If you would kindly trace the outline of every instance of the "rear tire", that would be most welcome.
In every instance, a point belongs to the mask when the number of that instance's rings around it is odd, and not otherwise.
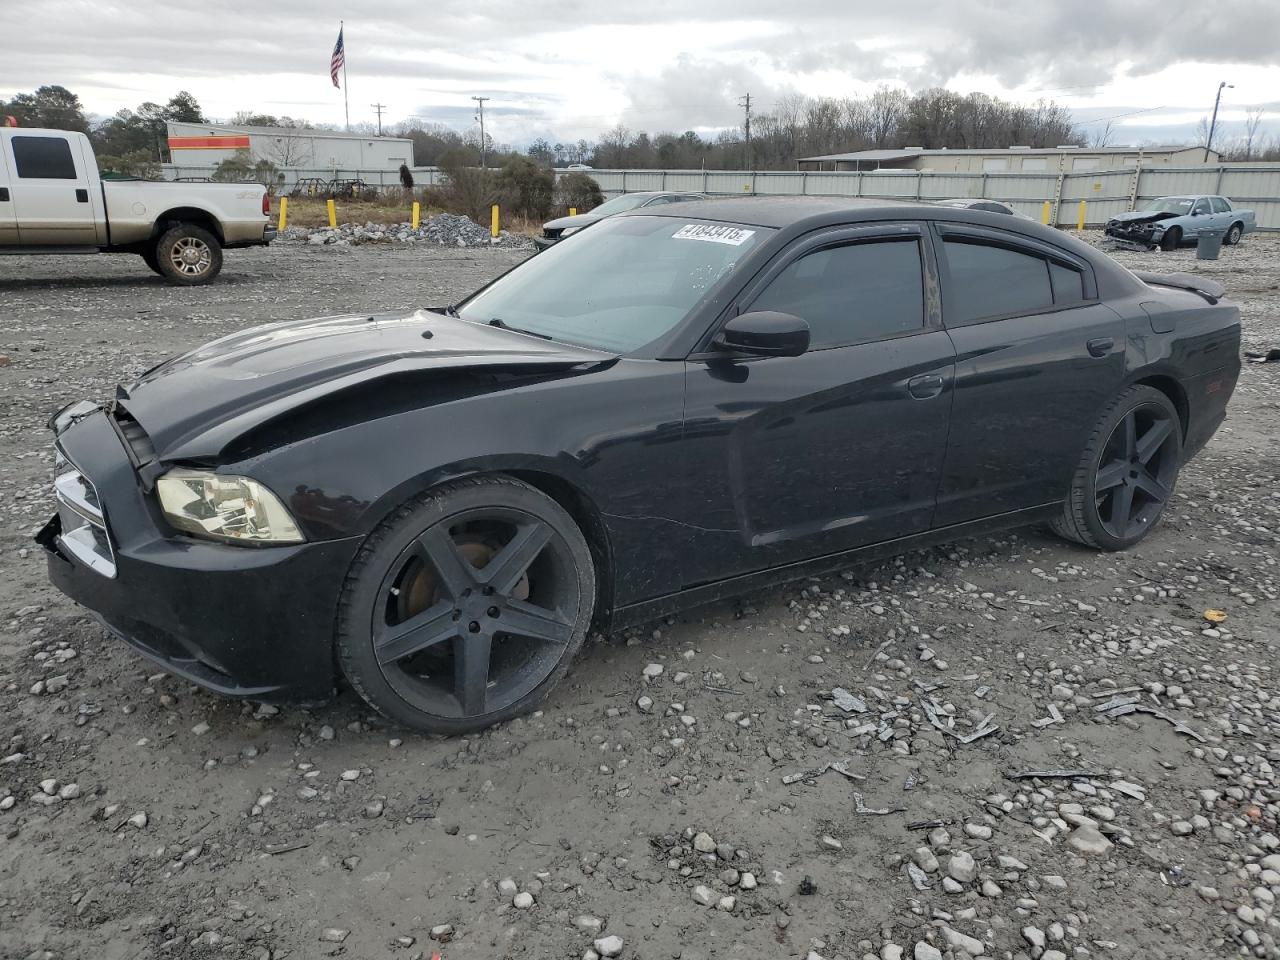
[[[339,602],[334,642],[340,669],[367,704],[397,723],[422,731],[450,735],[477,731],[532,710],[567,673],[589,630],[596,599],[595,569],[587,542],[567,511],[551,498],[515,478],[493,475],[456,481],[426,492],[397,508],[368,538],[351,565]]]
[[[1176,408],[1165,394],[1151,386],[1135,385],[1124,390],[1104,412],[1086,444],[1060,517],[1051,522],[1053,531],[1064,538],[1097,549],[1112,551],[1127,549],[1145,538],[1159,521],[1175,487],[1182,456],[1181,422]]]
[[[1236,245],[1240,243],[1243,233],[1243,225],[1238,222],[1231,225],[1224,238],[1225,245]]]
[[[1173,227],[1164,234],[1160,246],[1163,251],[1169,252],[1177,250],[1180,246],[1182,237],[1182,233],[1181,229],[1177,227]]]
[[[208,231],[194,224],[184,223],[171,228],[157,240],[154,254],[159,272],[168,282],[178,285],[190,286],[208,283],[219,274],[223,263],[222,249],[217,239]]]

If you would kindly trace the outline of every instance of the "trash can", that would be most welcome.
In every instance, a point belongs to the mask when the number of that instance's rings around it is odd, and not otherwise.
[[[1218,260],[1221,251],[1225,230],[1219,229],[1204,229],[1199,232],[1197,246],[1197,259],[1204,260]]]

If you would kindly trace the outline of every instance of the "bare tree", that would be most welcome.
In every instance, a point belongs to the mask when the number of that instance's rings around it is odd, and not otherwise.
[[[1095,129],[1090,136],[1089,145],[1095,148],[1102,148],[1111,146],[1115,131],[1114,122],[1108,119],[1101,128]]]
[[[313,162],[313,142],[311,138],[289,133],[282,133],[271,137],[261,152],[278,167],[288,168],[305,167]]]
[[[1249,107],[1246,113],[1244,143],[1244,158],[1247,162],[1252,159],[1254,145],[1263,119],[1264,111],[1262,107]]]
[[[1207,147],[1208,145],[1210,130],[1210,123],[1208,117],[1202,116],[1199,120],[1196,127],[1196,145],[1202,147]]]

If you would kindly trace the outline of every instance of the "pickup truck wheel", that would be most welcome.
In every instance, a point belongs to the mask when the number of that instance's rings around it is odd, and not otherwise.
[[[156,256],[156,251],[153,249],[142,252],[140,255],[150,270],[158,274],[162,274]]]
[[[197,285],[207,283],[217,276],[222,266],[222,250],[216,238],[206,230],[193,224],[180,224],[165,232],[156,243],[155,254],[159,273],[171,283],[182,285]]]
[[[553,499],[514,478],[495,475],[458,480],[426,492],[399,507],[370,535],[352,563],[338,605],[335,641],[338,665],[357,693],[375,709],[402,725],[431,733],[458,734],[477,731],[531,710],[567,672],[587,633],[596,599],[595,570],[589,546],[571,516]]]
[[[1182,235],[1181,229],[1177,227],[1172,227],[1164,235],[1160,245],[1162,250],[1168,252],[1177,250],[1180,246]]]
[[[1225,244],[1230,245],[1235,245],[1239,243],[1243,234],[1243,225],[1237,221],[1230,227],[1224,239]]]

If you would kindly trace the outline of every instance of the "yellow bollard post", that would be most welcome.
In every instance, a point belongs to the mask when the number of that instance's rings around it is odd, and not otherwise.
[[[577,211],[576,207],[570,207],[568,211],[568,216],[577,216]]]
[[[286,229],[287,219],[288,197],[280,197],[280,203],[278,225],[278,231],[282,233]]]
[[[414,201],[412,205],[412,227],[415,231],[419,228],[420,222],[420,202]]]
[[[337,223],[335,202],[332,198],[327,201],[327,207],[329,224],[330,228],[337,228]]]
[[[1042,223],[1048,225],[1050,221],[1051,207],[1052,206],[1050,201],[1047,200],[1043,202],[1042,213]]]
[[[491,238],[495,240],[499,237],[499,205],[493,204],[491,210]]]
[[[1081,200],[1079,206],[1077,229],[1082,232],[1085,227],[1086,217],[1086,201]]]

